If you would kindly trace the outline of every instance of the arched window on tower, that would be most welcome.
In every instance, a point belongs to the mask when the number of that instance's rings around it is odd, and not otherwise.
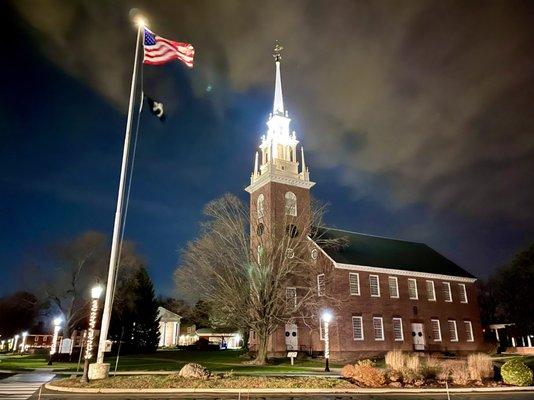
[[[257,211],[258,219],[262,219],[264,216],[264,201],[265,199],[263,194],[259,194],[258,198],[257,199]]]
[[[293,216],[297,216],[297,199],[296,195],[292,192],[286,192],[285,197],[285,214],[288,215]]]

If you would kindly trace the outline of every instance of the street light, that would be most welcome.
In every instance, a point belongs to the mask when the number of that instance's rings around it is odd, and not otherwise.
[[[325,360],[325,372],[330,372],[329,365],[329,324],[333,318],[332,314],[329,310],[325,310],[322,314],[322,319],[324,323],[324,336],[325,348],[324,352]]]
[[[21,353],[23,353],[25,352],[26,344],[28,333],[27,331],[26,331],[22,333],[22,340],[21,349]]]
[[[82,377],[82,382],[88,382],[88,375],[89,365],[90,361],[93,356],[94,334],[95,329],[98,310],[98,301],[101,295],[103,290],[102,286],[98,285],[91,289],[91,307],[88,332],[85,352],[84,361],[84,369]]]
[[[57,317],[53,320],[54,330],[52,341],[49,358],[48,365],[52,365],[52,359],[57,350],[57,344],[59,332],[61,328],[62,317]]]

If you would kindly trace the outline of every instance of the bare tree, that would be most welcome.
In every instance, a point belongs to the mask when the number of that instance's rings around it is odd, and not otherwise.
[[[100,232],[88,231],[70,240],[60,242],[48,247],[38,259],[33,261],[34,266],[33,271],[34,277],[39,277],[37,281],[40,291],[44,296],[44,300],[48,301],[50,309],[54,312],[60,313],[64,319],[64,335],[69,336],[71,331],[77,327],[89,315],[90,288],[98,283],[105,283],[109,256],[109,247],[106,235]],[[122,250],[120,274],[118,276],[119,280],[127,279],[135,269],[144,265],[142,259],[136,254],[132,243],[125,242]]]
[[[179,290],[186,294],[199,296],[208,301],[217,312],[218,319],[226,319],[228,323],[254,332],[256,337],[257,353],[254,363],[265,364],[267,357],[267,344],[269,336],[278,327],[295,318],[300,318],[305,321],[314,319],[324,297],[317,296],[317,274],[322,272],[321,267],[309,254],[315,245],[311,239],[313,226],[319,225],[324,207],[315,207],[309,212],[301,212],[299,216],[292,216],[288,212],[280,222],[256,219],[250,224],[249,210],[237,197],[227,194],[207,204],[204,210],[207,220],[203,222],[200,237],[189,243],[182,256],[182,264],[175,272],[175,280]],[[255,232],[251,239],[249,230]],[[313,238],[317,243],[321,238]]]

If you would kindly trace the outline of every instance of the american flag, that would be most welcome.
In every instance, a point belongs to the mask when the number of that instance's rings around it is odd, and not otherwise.
[[[144,58],[143,63],[153,65],[161,65],[173,60],[180,60],[191,69],[193,67],[193,63],[195,51],[193,46],[188,43],[176,42],[158,36],[147,28],[144,28]]]

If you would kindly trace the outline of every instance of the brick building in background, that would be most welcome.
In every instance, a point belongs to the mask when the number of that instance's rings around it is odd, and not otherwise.
[[[331,359],[343,359],[380,354],[393,349],[448,352],[466,352],[480,349],[482,342],[482,332],[476,295],[475,277],[425,244],[321,227],[309,238],[311,242],[309,258],[324,272],[317,275],[317,296],[337,299],[329,334]],[[290,131],[290,120],[283,101],[279,53],[275,55],[276,78],[273,110],[267,122],[268,131],[262,138],[256,158],[250,185],[245,189],[250,193],[251,239],[253,244],[258,231],[257,225],[274,224],[289,215],[295,216],[310,213],[310,190],[315,183],[311,181],[309,171],[305,164],[304,151],[301,146],[299,162],[295,132]],[[317,353],[324,352],[323,330],[318,315],[315,324],[303,323],[298,317],[276,331],[269,339],[269,355],[282,357],[289,349]],[[340,240],[344,245],[323,249],[313,237]]]

